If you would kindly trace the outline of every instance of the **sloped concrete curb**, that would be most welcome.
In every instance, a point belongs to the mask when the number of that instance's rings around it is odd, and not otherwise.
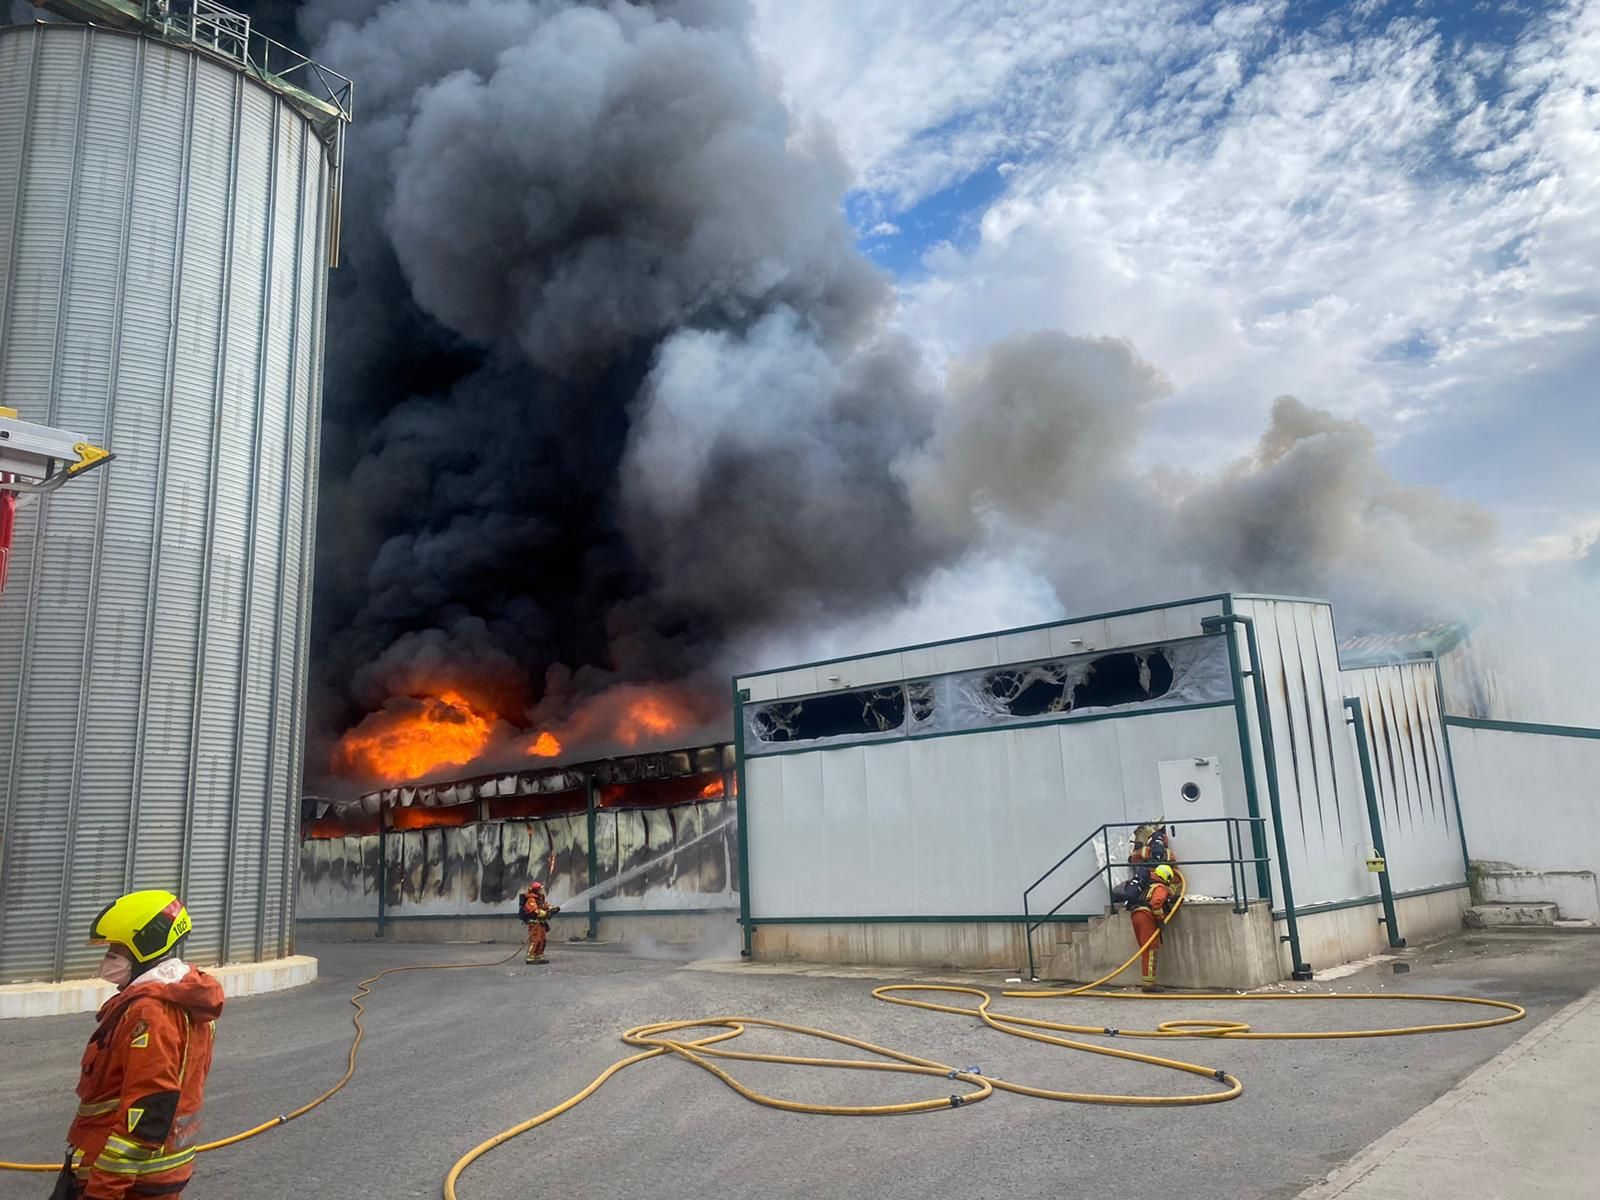
[[[114,991],[111,985],[95,979],[69,981],[61,983],[32,983],[0,985],[0,1020],[96,1011]],[[301,986],[316,980],[318,964],[314,956],[297,955],[261,963],[231,964],[203,969],[218,979],[227,997],[252,996]]]
[[[1600,988],[1564,1008],[1463,1079],[1455,1088],[1367,1147],[1352,1160],[1300,1194],[1297,1200],[1400,1200],[1425,1195],[1459,1195],[1491,1200],[1511,1200],[1589,1194],[1600,1165],[1600,1147],[1592,1107],[1582,1099],[1600,1065]]]

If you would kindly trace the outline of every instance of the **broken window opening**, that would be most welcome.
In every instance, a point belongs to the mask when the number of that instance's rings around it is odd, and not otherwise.
[[[1016,717],[1036,717],[1068,713],[1081,708],[1103,708],[1148,701],[1166,694],[1172,686],[1175,672],[1165,652],[1156,650],[1144,653],[1124,652],[1104,654],[1086,663],[1081,659],[1055,661],[992,671],[983,678],[982,688],[987,698],[1004,714]]]
[[[1158,649],[1145,654],[1123,653],[1105,655],[1090,662],[1084,679],[1073,688],[1073,707],[1106,707],[1139,702],[1160,697],[1170,689],[1174,675],[1172,666],[1164,653]]]
[[[1064,680],[1056,676],[1064,664],[1046,664],[1043,668],[996,671],[985,679],[984,686],[1005,712],[1013,716],[1030,717],[1070,711],[1074,705]]]
[[[752,726],[758,738],[765,742],[807,741],[840,736],[888,733],[903,727],[906,715],[906,696],[900,685],[815,696],[803,700],[771,703],[756,709],[752,715]]]

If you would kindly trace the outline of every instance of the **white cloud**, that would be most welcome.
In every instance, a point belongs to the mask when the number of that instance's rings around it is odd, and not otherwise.
[[[1238,4],[1208,15],[1187,4],[1033,5],[852,3],[794,5],[758,0],[756,30],[799,106],[831,119],[882,220],[983,166],[1006,160],[1005,191],[982,215],[973,247],[929,247],[925,277],[905,284],[902,327],[947,355],[1022,329],[1057,326],[1075,333],[1129,337],[1177,386],[1143,451],[1150,461],[1205,469],[1228,459],[1257,436],[1271,398],[1285,391],[1372,424],[1407,473],[1492,502],[1521,537],[1568,526],[1593,475],[1600,268],[1600,4],[1584,2],[1532,20],[1513,47],[1423,19],[1391,19],[1396,7],[1366,4],[1367,25],[1339,15],[1310,30],[1289,31],[1284,4]]]

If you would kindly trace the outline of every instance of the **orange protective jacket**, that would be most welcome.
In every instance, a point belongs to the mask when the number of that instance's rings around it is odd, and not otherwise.
[[[550,904],[547,897],[542,890],[536,892],[530,887],[518,894],[520,919],[527,924],[538,924],[549,929],[549,916],[560,911],[560,906]]]
[[[1173,892],[1167,885],[1157,880],[1152,880],[1150,886],[1135,907],[1134,911],[1145,910],[1152,912],[1157,918],[1163,918],[1173,898]]]
[[[158,965],[107,1001],[97,1013],[99,1024],[84,1053],[77,1094],[81,1102],[69,1132],[69,1165],[85,1200],[121,1200],[125,1197],[170,1196],[182,1191],[192,1172],[205,1084],[212,1058],[216,1020],[223,1008],[222,986],[211,976],[174,958]]]

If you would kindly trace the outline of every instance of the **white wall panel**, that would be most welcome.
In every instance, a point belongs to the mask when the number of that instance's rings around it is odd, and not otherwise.
[[[1166,637],[1167,624],[1163,611],[1157,610],[1127,614],[1104,618],[1106,646],[1135,645],[1160,641]]]
[[[1048,658],[1053,654],[1049,629],[1036,629],[996,636],[996,650],[1000,662],[1020,662]]]
[[[1302,906],[1360,898],[1376,890],[1365,869],[1364,800],[1359,777],[1353,766],[1353,743],[1346,727],[1331,609],[1317,602],[1239,599],[1235,610],[1255,619],[1276,758],[1286,845],[1296,904]],[[1268,809],[1264,754],[1260,755],[1262,808]],[[1247,652],[1240,637],[1241,662],[1247,666]],[[1281,891],[1275,890],[1275,901],[1282,903]],[[1250,720],[1255,724],[1253,695]]]
[[[901,654],[894,653],[868,657],[835,664],[818,670],[823,690],[847,688],[854,686],[868,686],[879,683],[899,681],[904,677]],[[832,680],[833,676],[837,676],[837,683]]]
[[[1444,754],[1442,718],[1438,707],[1433,662],[1412,662],[1345,671],[1344,690],[1361,701],[1391,883],[1397,892],[1456,883],[1465,879],[1461,835]],[[1370,845],[1370,818],[1361,823],[1358,842]]]
[[[841,900],[857,892],[863,881],[871,878],[873,847],[870,836],[869,799],[863,747],[857,746],[819,757],[820,783],[818,790],[820,817],[814,833],[822,847],[815,861],[815,879],[821,890],[822,911],[835,911]]]
[[[921,819],[922,809],[912,787],[913,743],[904,742],[861,747],[867,798],[865,834],[870,856],[866,875],[852,882],[846,904],[854,902],[873,914],[898,914],[908,901],[916,907],[905,911],[920,911],[921,900],[918,895],[918,865],[922,860],[921,844],[926,836]],[[926,900],[934,902],[931,888]]]
[[[1218,756],[1229,814],[1247,816],[1233,710],[1219,707],[1032,728],[945,736],[746,759],[746,812],[752,915],[761,917],[1008,916],[1021,913],[1021,891],[1099,824],[1183,816],[1174,806],[1160,804],[1160,761],[1188,756]],[[1040,893],[1036,910],[1046,910],[1100,865],[1093,851],[1086,850]],[[1105,906],[1104,883],[1095,883],[1064,911],[1094,914]]]
[[[1449,731],[1467,843],[1484,900],[1556,903],[1564,918],[1600,920],[1600,736],[1558,736],[1529,729],[1519,731],[1450,725]]]
[[[811,694],[824,690],[821,684],[818,669],[814,667],[805,667],[778,673],[775,678],[776,698],[784,698]]]
[[[1201,623],[1204,617],[1218,614],[1223,610],[1220,601],[1209,601],[1197,604],[1173,606],[1162,610],[1166,631],[1164,636],[1169,639],[1174,639],[1200,635],[1204,632]]]
[[[1070,655],[1108,647],[1105,621],[1100,618],[1051,626],[1048,631],[1050,643],[1050,653],[1056,655]]]

